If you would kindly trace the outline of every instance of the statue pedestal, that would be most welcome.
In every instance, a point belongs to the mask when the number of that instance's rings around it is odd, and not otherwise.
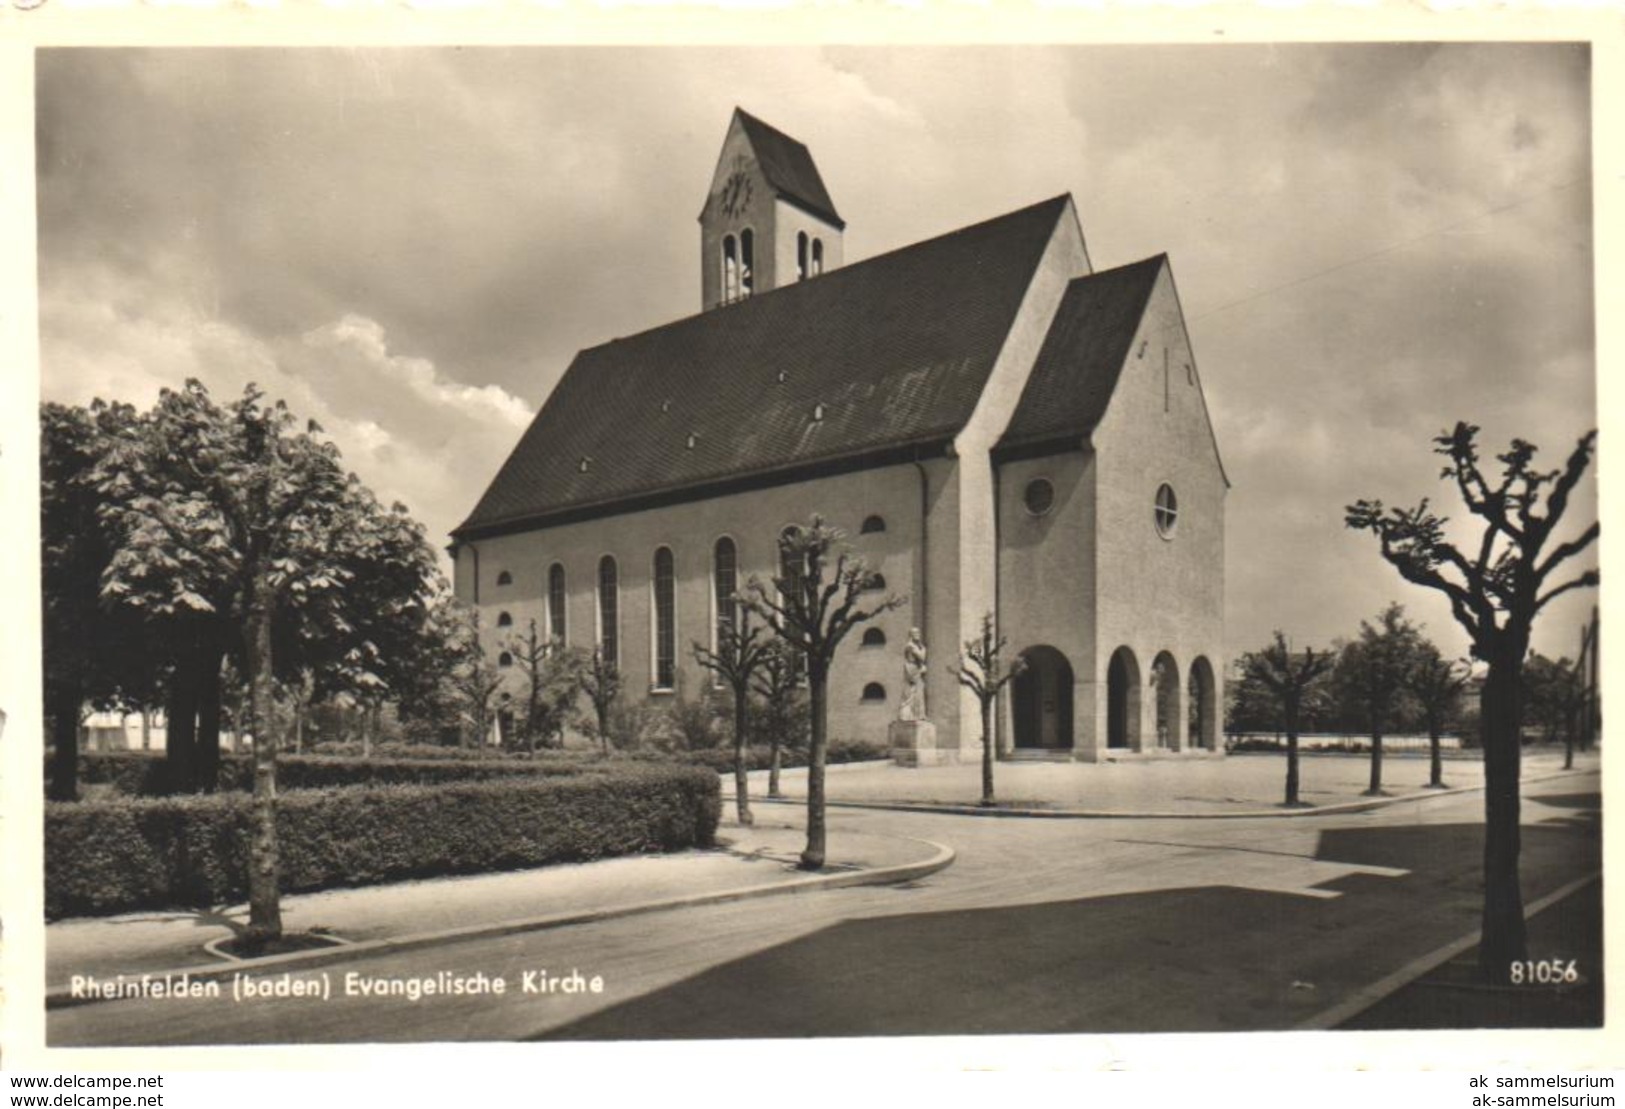
[[[895,765],[911,767],[950,765],[960,762],[958,749],[945,749],[938,746],[935,725],[926,720],[907,721],[900,720],[891,722],[888,731],[888,739]]]

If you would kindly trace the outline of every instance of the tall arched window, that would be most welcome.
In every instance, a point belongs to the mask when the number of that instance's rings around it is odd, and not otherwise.
[[[739,296],[742,300],[752,295],[754,284],[753,272],[754,264],[754,232],[748,228],[741,231],[740,240]]]
[[[713,564],[713,598],[716,623],[715,629],[717,645],[721,643],[727,630],[735,627],[738,607],[737,590],[737,551],[734,541],[725,535],[717,540],[714,547]]]
[[[876,627],[870,627],[864,631],[861,641],[861,647],[877,647],[884,646],[887,641],[883,630]]]
[[[733,235],[724,235],[722,242],[722,303],[731,303],[739,298],[739,268],[737,243]]]
[[[797,233],[797,279],[802,280],[809,276],[809,238],[805,231]]]
[[[611,666],[619,667],[618,642],[618,575],[616,561],[612,556],[606,555],[601,558],[599,565],[598,596],[598,642],[603,659]]]
[[[821,274],[823,269],[823,245],[821,239],[813,239],[811,253],[811,264],[810,273],[815,276]]]
[[[496,582],[497,586],[504,586],[512,584],[512,576],[510,572],[503,570],[497,575]]]
[[[655,620],[654,637],[654,686],[660,689],[672,689],[675,683],[676,644],[674,562],[672,552],[669,547],[661,547],[655,552],[653,564],[653,604]]]
[[[884,518],[878,515],[869,515],[863,521],[860,528],[860,534],[882,533],[886,531],[886,524]]]
[[[497,627],[510,627],[513,623],[513,618],[509,612],[503,610],[498,616],[496,623]]]
[[[555,563],[550,567],[548,581],[548,616],[550,638],[561,644],[565,643],[567,634],[566,611],[566,583],[564,567],[559,563]]]

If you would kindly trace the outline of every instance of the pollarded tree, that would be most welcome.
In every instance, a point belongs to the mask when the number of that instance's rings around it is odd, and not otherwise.
[[[622,689],[622,679],[617,665],[605,657],[601,647],[595,647],[584,661],[580,674],[582,691],[586,694],[594,709],[596,729],[603,755],[609,754],[610,713]]]
[[[245,677],[249,689],[247,726],[254,739],[254,798],[249,857],[249,946],[257,946],[281,936],[276,819],[276,740],[273,704],[275,618],[285,598],[295,591],[308,596],[346,589],[351,579],[340,555],[350,542],[366,542],[366,529],[358,527],[356,480],[339,466],[337,448],[314,437],[315,427],[295,434],[292,416],[281,402],[267,407],[255,385],[226,407],[217,406],[201,383],[190,379],[182,390],[163,390],[155,407],[119,435],[98,473],[109,520],[119,531],[121,542],[103,576],[103,598],[160,618],[219,617],[241,630]]]
[[[1462,694],[1471,677],[1470,665],[1445,658],[1434,644],[1424,641],[1407,679],[1408,686],[1420,709],[1430,742],[1430,788],[1444,788],[1440,739],[1442,731],[1454,717],[1459,708]]]
[[[780,783],[781,762],[784,750],[803,747],[808,729],[808,717],[800,679],[802,669],[797,651],[782,639],[769,638],[752,690],[762,702],[758,717],[758,731],[766,735],[771,750],[767,797],[781,798]]]
[[[1365,725],[1371,744],[1368,796],[1382,796],[1383,737],[1402,717],[1408,692],[1407,680],[1416,663],[1422,642],[1418,629],[1404,617],[1404,608],[1393,602],[1380,614],[1376,625],[1362,620],[1359,637],[1344,647],[1337,662],[1334,678],[1342,700]]]
[[[1298,751],[1299,729],[1303,711],[1317,688],[1336,663],[1337,653],[1330,651],[1316,652],[1307,646],[1300,655],[1294,656],[1283,633],[1276,630],[1272,643],[1263,649],[1245,654],[1241,661],[1242,682],[1249,692],[1237,694],[1250,697],[1255,703],[1266,702],[1275,706],[1286,735],[1288,757],[1284,804],[1289,807],[1299,805],[1299,762]]]
[[[753,577],[742,604],[765,621],[776,635],[794,647],[806,666],[811,718],[808,778],[808,842],[799,862],[802,869],[817,870],[825,864],[826,844],[824,775],[828,735],[828,682],[831,665],[841,642],[852,629],[904,603],[904,599],[890,594],[868,605],[862,599],[873,591],[874,576],[867,564],[845,547],[845,533],[815,514],[806,525],[793,525],[782,530],[779,540],[781,574],[774,578],[771,590]]]
[[[450,682],[454,691],[462,726],[460,730],[462,746],[481,747],[488,743],[497,715],[496,698],[506,680],[485,647],[479,610],[470,606],[459,606],[453,646],[453,661],[450,671]]]
[[[522,725],[528,751],[534,755],[538,741],[544,746],[557,746],[582,688],[581,673],[584,661],[580,652],[568,650],[558,641],[541,636],[536,620],[530,619],[525,633],[508,637],[504,646],[512,655],[526,682],[525,708]]]
[[[1475,551],[1461,549],[1445,537],[1445,521],[1424,500],[1414,508],[1385,508],[1381,501],[1360,501],[1346,509],[1348,527],[1374,532],[1383,557],[1407,580],[1445,594],[1455,618],[1469,635],[1473,656],[1487,663],[1481,714],[1486,780],[1485,894],[1479,967],[1489,981],[1508,982],[1514,965],[1527,958],[1527,939],[1519,878],[1520,830],[1521,672],[1535,618],[1552,600],[1573,590],[1596,586],[1600,574],[1593,568],[1555,582],[1560,568],[1587,550],[1598,537],[1601,525],[1594,521],[1567,540],[1556,542],[1556,531],[1591,460],[1597,436],[1594,430],[1583,435],[1561,469],[1545,471],[1534,468],[1535,446],[1517,439],[1498,457],[1500,476],[1487,474],[1479,459],[1476,427],[1463,422],[1435,439],[1435,451],[1447,460],[1440,477],[1452,480],[1468,511],[1483,524]]]
[[[950,669],[959,685],[969,689],[978,700],[982,743],[982,791],[981,806],[990,807],[995,804],[994,789],[992,710],[1001,689],[1027,669],[1025,660],[1019,657],[1007,662],[1004,655],[1008,640],[995,632],[993,614],[987,611],[983,617],[979,635],[963,643],[958,663]]]
[[[716,675],[730,689],[734,712],[734,758],[737,820],[743,826],[751,826],[753,822],[748,793],[747,741],[748,707],[752,683],[759,672],[772,640],[761,627],[750,626],[746,612],[736,612],[734,619],[719,621],[717,629],[717,646],[714,651],[696,642],[691,648],[694,657],[700,666]],[[723,598],[722,603],[732,603],[732,598]]]

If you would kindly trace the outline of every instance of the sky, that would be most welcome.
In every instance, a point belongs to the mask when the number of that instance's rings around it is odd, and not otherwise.
[[[1168,252],[1227,473],[1226,633],[1231,653],[1262,645],[1277,627],[1299,644],[1327,645],[1396,600],[1451,654],[1467,648],[1440,598],[1403,582],[1378,556],[1374,538],[1343,527],[1343,507],[1361,496],[1458,512],[1430,439],[1461,418],[1481,426],[1486,456],[1521,436],[1556,468],[1596,417],[1588,47],[1571,43],[904,48],[53,49],[36,55],[41,396],[70,404],[104,396],[144,405],[193,376],[224,399],[252,380],[320,424],[381,498],[406,502],[438,546],[469,511],[577,350],[699,311],[698,215],[732,108],[738,105],[807,143],[844,219],[847,263],[1070,192],[1098,270]],[[1551,606],[1536,630],[1539,650],[1572,656],[1595,595],[1586,590]],[[1569,514],[1578,527],[1597,516],[1591,480]]]

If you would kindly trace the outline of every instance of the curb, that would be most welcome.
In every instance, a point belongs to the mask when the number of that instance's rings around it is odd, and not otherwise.
[[[1279,808],[1217,812],[1087,810],[1081,809],[982,808],[974,805],[924,802],[844,801],[826,799],[826,807],[834,807],[1001,818],[1076,819],[1164,819],[1169,820],[1286,819],[1365,812],[1401,803],[1417,802],[1481,791],[1487,787],[1482,784],[1444,789],[1426,789],[1418,792],[1345,803],[1289,809]],[[1568,770],[1521,778],[1520,785],[1597,772],[1593,770]],[[752,798],[752,803],[806,804],[805,796],[781,798]]]
[[[1474,931],[1414,960],[1374,983],[1359,989],[1343,1001],[1295,1025],[1294,1030],[1326,1030],[1333,1029],[1375,1005],[1426,974],[1477,945],[1481,938],[1481,930]],[[1524,915],[1527,920],[1602,878],[1603,872],[1598,870],[1569,882],[1525,907]]]
[[[955,860],[956,852],[947,845],[911,837],[893,837],[930,846],[935,854],[922,861],[872,869],[812,875],[790,881],[769,883],[601,909],[592,909],[345,944],[324,949],[142,973],[138,978],[165,980],[187,976],[192,982],[226,978],[237,974],[300,970],[355,959],[385,955],[478,938],[492,938],[704,905],[711,905],[770,896],[867,885],[888,885],[917,879],[943,870]],[[45,990],[46,1010],[77,1007],[118,999],[95,996],[73,996],[69,986],[59,985]]]

